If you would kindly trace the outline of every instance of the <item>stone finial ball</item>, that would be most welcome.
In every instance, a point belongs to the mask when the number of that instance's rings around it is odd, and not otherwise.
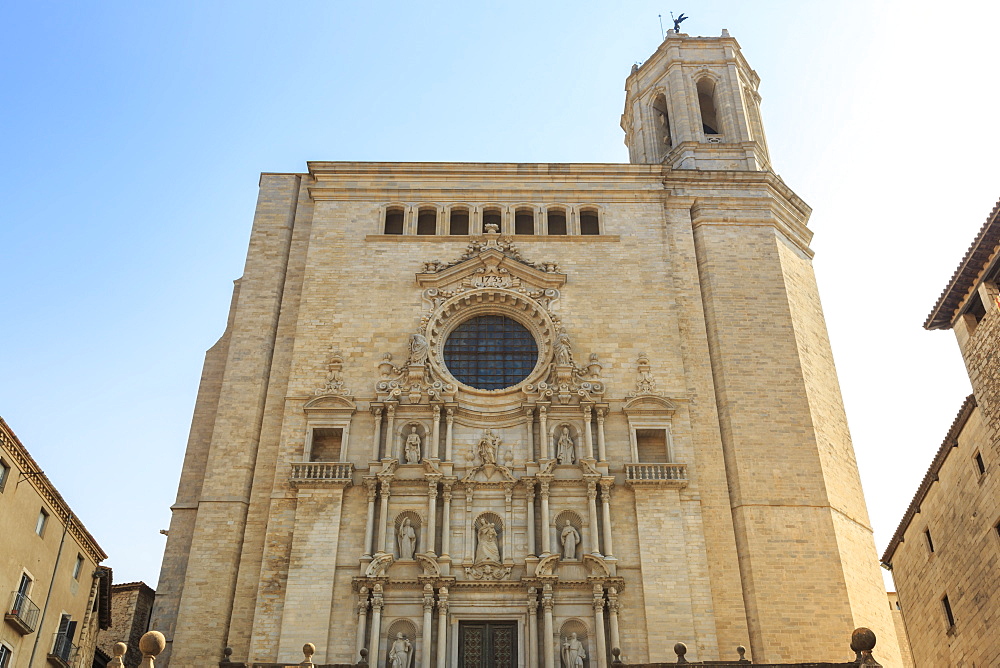
[[[309,657],[314,655],[316,649],[314,643],[304,643],[302,650],[304,656]]]
[[[117,642],[113,645],[112,652],[114,657],[120,657],[124,655],[127,651],[127,645],[123,642]]]
[[[851,645],[851,649],[856,652],[872,651],[876,644],[876,636],[873,631],[865,627],[861,627],[854,630],[852,634]]]
[[[674,645],[673,650],[677,656],[684,656],[687,651],[687,646],[683,642],[679,642]]]
[[[164,635],[157,631],[149,631],[140,638],[139,644],[139,648],[143,655],[157,656],[162,652],[166,645]]]

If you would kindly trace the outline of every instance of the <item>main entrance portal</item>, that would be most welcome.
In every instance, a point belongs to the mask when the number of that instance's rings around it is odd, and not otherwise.
[[[514,668],[517,664],[517,630],[515,622],[494,622],[464,621],[459,623],[459,668]]]

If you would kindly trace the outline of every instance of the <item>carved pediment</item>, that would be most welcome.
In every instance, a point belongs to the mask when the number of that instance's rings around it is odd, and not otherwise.
[[[488,247],[472,256],[453,265],[433,271],[428,271],[444,265],[433,262],[424,263],[424,271],[416,275],[417,284],[424,288],[453,289],[504,288],[517,290],[525,287],[544,290],[560,288],[566,281],[566,275],[555,271],[556,265],[547,263],[538,268],[523,261],[509,256],[497,247]],[[545,271],[549,267],[553,271]]]
[[[623,412],[627,415],[641,415],[645,414],[664,415],[671,415],[677,410],[677,404],[665,397],[657,395],[640,395],[629,400],[623,407]]]
[[[321,414],[352,415],[356,410],[356,404],[347,397],[336,395],[323,395],[312,399],[303,406],[303,410],[308,414]]]

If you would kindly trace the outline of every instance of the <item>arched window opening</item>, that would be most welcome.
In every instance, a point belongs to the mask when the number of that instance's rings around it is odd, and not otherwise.
[[[469,210],[462,208],[455,208],[450,211],[449,226],[449,235],[469,235]]]
[[[384,234],[403,235],[404,213],[403,208],[390,208],[386,210],[384,225]]]
[[[483,217],[483,231],[486,232],[486,226],[492,224],[496,225],[499,232],[502,222],[502,218],[501,211],[496,208],[489,208],[484,210]]]
[[[419,210],[417,224],[417,235],[434,235],[437,231],[437,210],[428,208]]]
[[[582,235],[599,235],[600,233],[599,216],[596,210],[589,209],[581,211],[580,216],[580,230]]]
[[[548,235],[564,235],[568,234],[566,213],[561,209],[552,209],[547,212]]]
[[[666,101],[664,94],[659,94],[654,98],[653,107],[652,107],[655,118],[655,128],[658,147],[660,155],[664,155],[668,152],[672,145],[669,119]]]
[[[721,134],[716,112],[715,95],[715,84],[710,78],[703,78],[697,82],[697,89],[704,134],[709,135]]]
[[[535,231],[534,211],[530,209],[518,209],[515,214],[515,234],[520,235],[533,235]]]

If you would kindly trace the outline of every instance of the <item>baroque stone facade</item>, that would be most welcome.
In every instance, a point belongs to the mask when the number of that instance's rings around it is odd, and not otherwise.
[[[316,643],[316,663],[352,662],[365,647],[378,666],[472,666],[501,654],[520,666],[607,666],[614,647],[630,664],[674,660],[673,641],[687,642],[689,660],[713,660],[745,644],[755,661],[839,660],[853,628],[866,625],[878,634],[880,661],[898,666],[898,655],[811,265],[809,209],[771,170],[759,114],[756,78],[732,37],[697,38],[671,32],[654,55],[629,75],[623,124],[632,164],[493,164],[312,162],[305,174],[263,174],[244,277],[237,281],[226,333],[208,353],[158,587],[152,626],[166,634],[170,664],[191,667],[230,648],[234,663],[298,662],[304,642]]]
[[[881,561],[892,571],[916,666],[984,666],[1000,664],[1000,642],[994,628],[1000,609],[1000,592],[996,585],[1000,556],[1000,439],[1000,363],[996,357],[1000,344],[1000,267],[1000,206],[998,202],[925,323],[927,329],[953,329],[959,344],[974,392],[965,401],[884,554]]]

